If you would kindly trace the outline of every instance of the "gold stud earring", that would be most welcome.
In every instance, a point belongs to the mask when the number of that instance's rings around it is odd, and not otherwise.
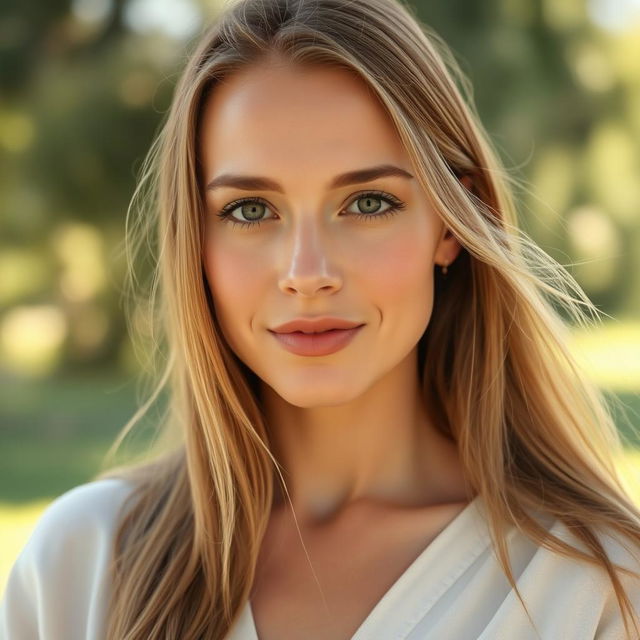
[[[447,262],[445,259],[444,264],[442,267],[442,275],[446,276],[448,271],[448,260]]]

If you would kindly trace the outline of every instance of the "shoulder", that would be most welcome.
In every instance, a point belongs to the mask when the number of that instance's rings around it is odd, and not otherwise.
[[[526,611],[521,605],[515,591],[509,587],[481,637],[502,640],[509,638],[559,638],[574,640],[589,638],[596,640],[625,640],[626,636],[622,614],[619,608],[614,587],[605,568],[574,557],[570,557],[539,544],[514,526],[508,535],[510,560],[518,589],[526,605]],[[610,562],[634,572],[640,572],[640,544],[611,531],[599,528],[592,531]],[[562,521],[545,514],[540,523],[550,535],[589,555],[593,555],[572,528]],[[635,613],[640,616],[640,581],[618,570],[617,575]]]
[[[640,541],[621,534],[611,528],[597,528],[592,532],[602,547],[604,554],[611,563],[627,570],[640,573]],[[551,530],[553,534],[581,551],[592,553],[581,539],[577,537],[567,525],[559,520],[555,520]],[[602,568],[588,565],[592,573],[600,579],[605,581],[609,580],[607,572]],[[618,570],[618,575],[624,583],[630,583],[626,573]],[[581,562],[578,566],[583,566]]]
[[[113,478],[99,480],[80,485],[62,494],[50,503],[39,518],[30,537],[12,567],[0,608],[0,637],[15,638],[45,637],[50,638],[100,637],[99,629],[108,591],[108,571],[111,558],[113,537],[127,498],[134,488],[124,480]]]
[[[561,569],[560,573],[555,572],[560,578],[559,583],[564,589],[569,588],[576,607],[584,612],[583,618],[593,617],[593,625],[588,629],[596,640],[620,640],[626,637],[622,613],[619,607],[616,593],[608,573],[603,567],[591,565],[579,560],[567,559],[559,560],[555,557],[556,569]],[[621,571],[619,567],[640,575],[640,541],[634,540],[611,529],[598,528],[593,533],[602,546],[605,556],[613,565],[622,587],[640,624],[640,578]],[[551,530],[552,533],[580,550],[591,553],[583,542],[575,536],[571,529],[563,522],[556,520]]]
[[[32,533],[21,554],[21,558],[25,557],[35,566],[49,567],[60,563],[60,554],[67,551],[72,553],[71,561],[91,560],[80,552],[105,548],[109,545],[120,515],[120,510],[133,488],[125,481],[117,479],[106,479],[91,482],[78,486],[64,493],[52,501],[46,508],[37,522]]]
[[[608,558],[612,563],[640,575],[640,542],[631,540],[618,534],[607,531],[601,531],[598,536]],[[600,640],[614,640],[625,637],[622,614],[619,607],[614,588],[611,584],[607,583],[604,593],[605,595],[596,636]],[[618,570],[617,572],[623,589],[627,596],[640,626],[640,578]]]
[[[126,498],[132,493],[133,487],[124,480],[114,478],[94,481],[74,487],[53,500],[46,508],[37,522],[29,544],[37,543],[44,535],[50,544],[51,537],[61,540],[76,537],[80,533],[85,534],[114,526]]]

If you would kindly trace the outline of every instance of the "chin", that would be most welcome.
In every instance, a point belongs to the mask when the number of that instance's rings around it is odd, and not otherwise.
[[[341,385],[336,384],[334,380],[333,382],[326,385],[320,385],[312,383],[298,385],[295,389],[285,385],[272,387],[279,396],[288,403],[294,406],[301,408],[309,409],[317,407],[334,407],[344,405],[356,399],[360,393],[351,393]]]

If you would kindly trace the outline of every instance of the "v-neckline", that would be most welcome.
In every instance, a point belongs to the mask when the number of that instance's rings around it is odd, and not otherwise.
[[[404,638],[411,630],[412,621],[416,622],[426,613],[442,594],[468,567],[473,561],[490,543],[490,536],[482,513],[481,496],[478,494],[436,535],[377,602],[354,633],[351,640],[371,640],[382,637]],[[248,599],[239,619],[226,640],[260,640],[252,613],[251,603]]]

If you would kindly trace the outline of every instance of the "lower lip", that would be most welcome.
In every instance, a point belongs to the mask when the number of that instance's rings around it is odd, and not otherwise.
[[[348,329],[335,329],[324,332],[313,334],[305,334],[301,332],[283,333],[270,332],[285,349],[292,353],[302,356],[322,356],[331,354],[340,350],[346,346],[354,338],[356,334],[364,325]]]

